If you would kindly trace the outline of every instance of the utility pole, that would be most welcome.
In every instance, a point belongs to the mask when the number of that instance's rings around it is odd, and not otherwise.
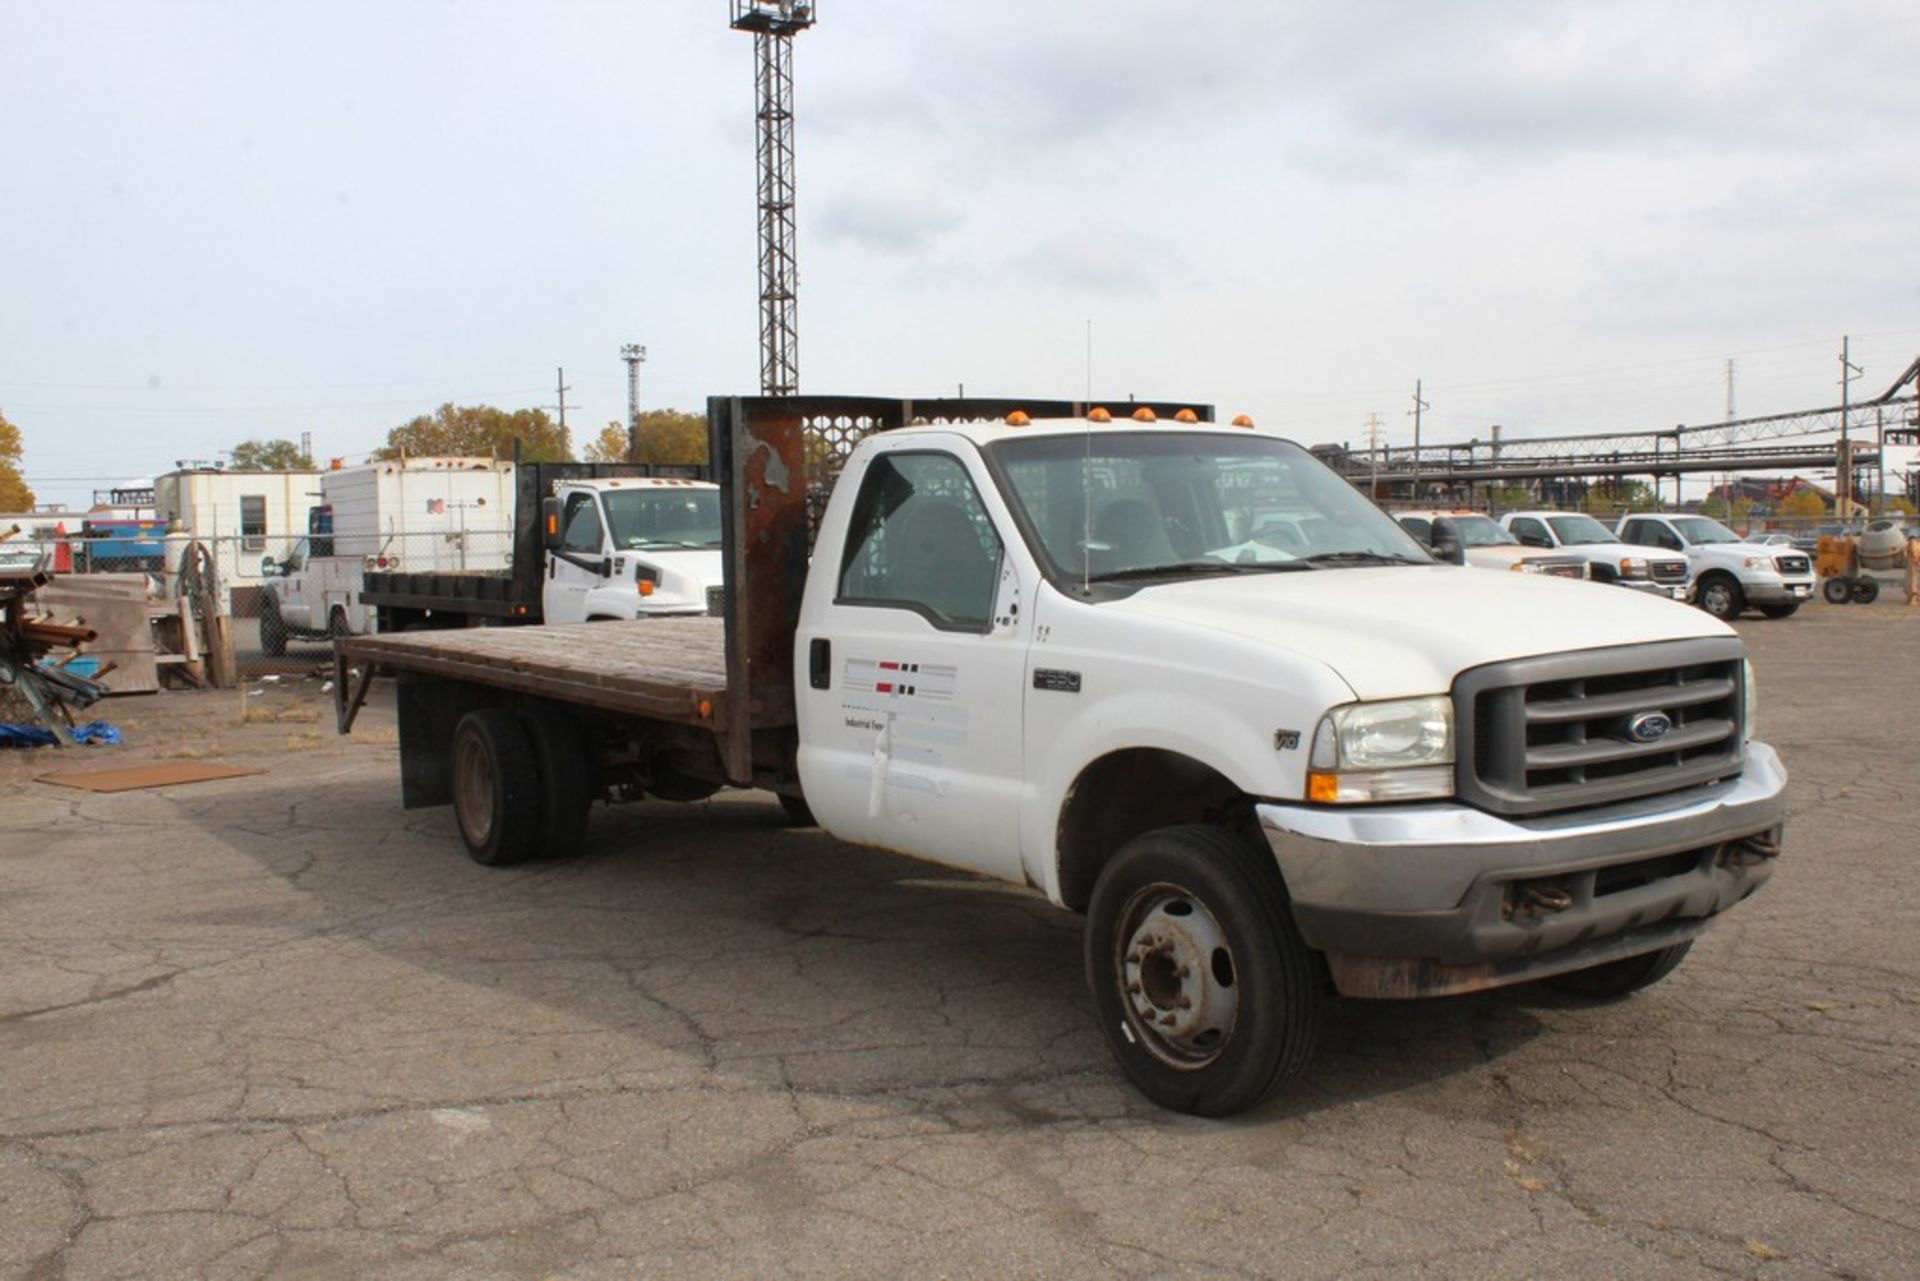
[[[1853,461],[1851,451],[1849,425],[1850,383],[1862,375],[1862,369],[1850,361],[1850,339],[1843,335],[1840,357],[1841,370],[1840,383],[1842,395],[1839,459],[1840,466],[1836,480],[1836,517],[1843,524],[1849,520],[1853,499]]]
[[[814,25],[815,5],[809,0],[732,0],[732,28],[753,33],[755,45],[759,230],[761,386],[764,395],[792,395],[798,392],[797,319],[797,258],[795,216],[792,37]]]
[[[1432,407],[1422,397],[1422,381],[1417,379],[1413,399],[1413,407],[1409,414],[1414,419],[1413,436],[1412,496],[1418,500],[1421,465],[1421,428],[1423,411]]]
[[[628,379],[628,443],[626,457],[629,462],[638,461],[639,445],[639,366],[646,361],[647,351],[644,345],[630,343],[622,346],[620,355],[627,365]]]
[[[1379,447],[1383,434],[1384,425],[1378,412],[1371,412],[1366,423],[1366,436],[1369,447],[1371,463],[1371,477],[1369,495],[1377,501],[1379,497]]]
[[[557,367],[556,372],[557,405],[542,407],[557,410],[558,424],[564,438],[566,431],[566,416],[567,410],[566,393],[571,390],[570,386],[564,383],[564,367]]]

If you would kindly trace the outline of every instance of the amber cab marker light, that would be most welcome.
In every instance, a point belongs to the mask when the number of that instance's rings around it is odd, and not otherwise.
[[[1199,418],[1196,412],[1190,408],[1183,408],[1175,414],[1176,421],[1185,424],[1194,424],[1199,422]]]
[[[1131,416],[1135,421],[1144,422],[1153,422],[1157,420],[1157,416],[1151,408],[1146,406],[1141,406],[1133,412]]]
[[[1088,413],[1088,419],[1093,422],[1100,423],[1110,422],[1112,417],[1110,411],[1103,407],[1095,407]]]
[[[1031,420],[1029,415],[1025,411],[1015,410],[1008,414],[1005,421],[1009,427],[1023,427],[1030,424]]]
[[[1243,413],[1235,417],[1232,421],[1233,426],[1241,428],[1253,428],[1255,424],[1253,419],[1248,415]]]

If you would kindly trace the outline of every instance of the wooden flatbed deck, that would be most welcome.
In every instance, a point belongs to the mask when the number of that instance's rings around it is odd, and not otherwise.
[[[727,687],[723,619],[690,617],[636,621],[506,627],[479,627],[345,638],[336,646],[337,696],[343,733],[364,692],[347,701],[347,665],[361,665],[363,681],[374,672],[425,674],[615,711],[698,725],[718,725]]]

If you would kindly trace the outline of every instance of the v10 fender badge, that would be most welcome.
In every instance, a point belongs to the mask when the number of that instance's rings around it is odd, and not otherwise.
[[[1654,743],[1665,737],[1672,730],[1671,718],[1663,712],[1650,711],[1640,713],[1632,717],[1627,724],[1627,735],[1632,741],[1640,743]]]
[[[1274,747],[1276,751],[1293,750],[1298,748],[1301,738],[1301,734],[1298,730],[1277,729],[1274,734]]]

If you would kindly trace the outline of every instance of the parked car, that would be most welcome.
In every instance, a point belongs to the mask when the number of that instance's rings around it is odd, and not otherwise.
[[[1577,556],[1561,554],[1543,555],[1530,551],[1490,516],[1472,511],[1426,511],[1393,512],[1400,526],[1444,558],[1479,568],[1543,574],[1567,578],[1588,578],[1587,562]]]

